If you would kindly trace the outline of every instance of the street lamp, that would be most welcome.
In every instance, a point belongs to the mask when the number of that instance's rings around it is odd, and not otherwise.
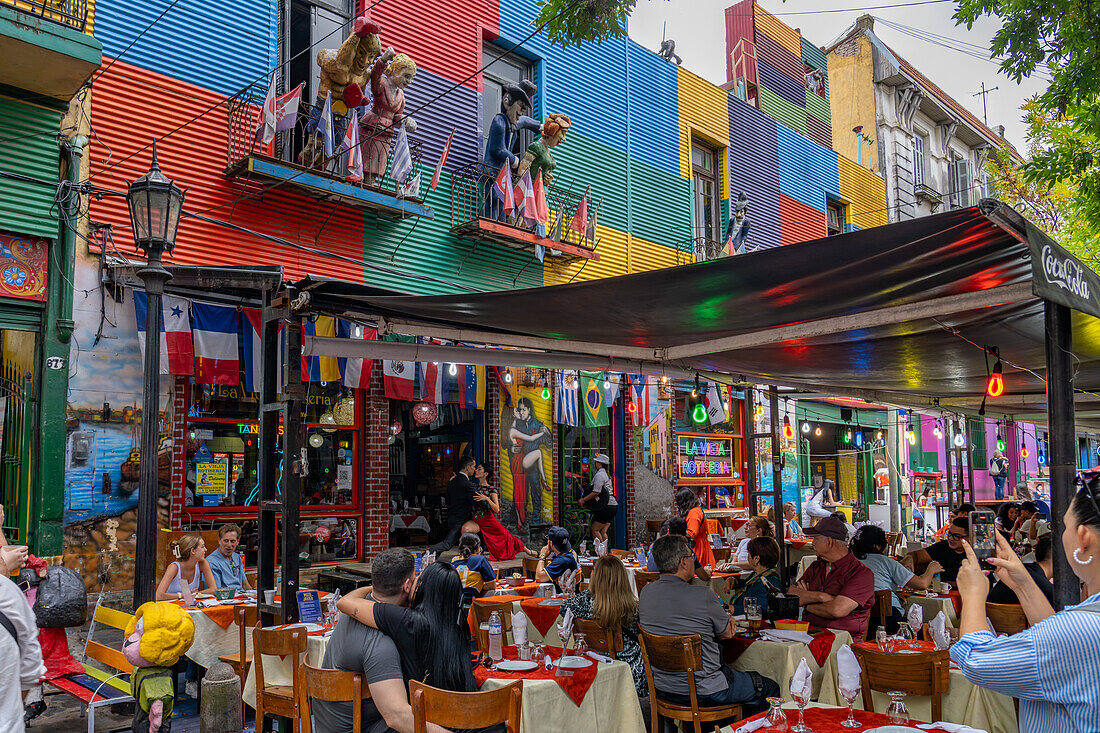
[[[154,140],[150,170],[128,186],[127,197],[136,249],[143,250],[147,258],[147,265],[136,273],[143,281],[147,295],[140,465],[135,563],[134,607],[155,599],[156,576],[156,552],[159,432],[159,396],[161,301],[165,283],[172,277],[162,266],[162,255],[173,251],[184,197],[182,190],[163,174],[159,168]]]

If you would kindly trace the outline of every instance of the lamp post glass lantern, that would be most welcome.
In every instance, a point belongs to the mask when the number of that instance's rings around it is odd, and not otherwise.
[[[146,319],[139,485],[135,558],[134,607],[155,599],[156,546],[160,399],[159,394],[160,354],[159,341],[162,328],[162,297],[165,283],[172,277],[162,265],[162,255],[173,251],[184,197],[183,191],[162,173],[159,167],[154,141],[150,171],[129,185],[127,196],[134,236],[135,248],[145,252],[148,264],[137,273],[144,283],[146,295]]]

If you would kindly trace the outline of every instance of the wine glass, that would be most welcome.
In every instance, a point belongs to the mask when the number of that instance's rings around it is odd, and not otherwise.
[[[854,719],[853,710],[854,701],[858,698],[860,692],[859,688],[850,689],[840,686],[839,691],[842,697],[848,705],[848,718],[839,724],[843,727],[852,728],[862,728],[862,724]]]
[[[905,693],[900,691],[893,691],[888,693],[891,699],[891,702],[886,714],[888,718],[889,724],[906,725],[909,723],[909,712],[904,701]]]
[[[913,646],[912,642],[915,640],[915,634],[908,622],[901,622],[898,627],[897,636],[902,642],[904,646]]]
[[[880,652],[885,652],[889,651],[888,646],[888,640],[889,636],[885,628],[881,626],[876,630],[876,643]]]
[[[793,733],[813,733],[812,729],[806,725],[803,717],[805,707],[809,701],[809,697],[800,694],[792,696],[798,707],[799,717],[798,722],[794,727],[790,729]]]
[[[783,699],[778,697],[771,697],[766,699],[770,707],[765,720],[770,731],[786,731],[790,728],[786,714],[782,709]]]

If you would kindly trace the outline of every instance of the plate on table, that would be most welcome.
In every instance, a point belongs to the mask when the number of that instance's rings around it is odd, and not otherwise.
[[[564,669],[575,669],[584,668],[592,665],[593,664],[592,660],[583,657],[575,656],[567,656],[556,661],[555,665]]]
[[[526,672],[534,670],[538,667],[538,662],[527,660],[508,660],[494,663],[494,669],[510,672]]]

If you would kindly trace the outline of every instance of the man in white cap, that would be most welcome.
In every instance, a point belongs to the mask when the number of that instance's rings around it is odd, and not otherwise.
[[[578,501],[579,505],[589,510],[592,516],[591,529],[591,537],[602,542],[607,542],[607,531],[617,512],[618,504],[613,483],[608,473],[609,457],[603,453],[595,453],[594,462],[598,469],[592,479],[590,492]]]

